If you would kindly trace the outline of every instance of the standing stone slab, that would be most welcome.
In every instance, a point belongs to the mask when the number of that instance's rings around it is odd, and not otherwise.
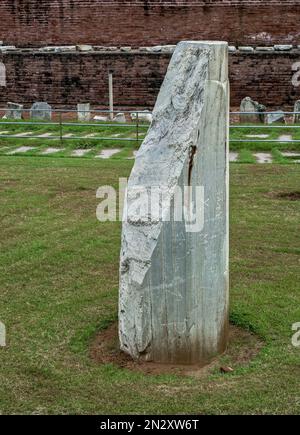
[[[23,118],[23,114],[22,110],[24,107],[23,105],[11,102],[8,102],[7,104],[6,117],[8,119],[14,119],[16,120],[21,119]]]
[[[263,105],[253,100],[249,97],[245,97],[242,101],[240,107],[240,122],[243,123],[264,123],[265,119],[265,116],[263,112],[265,112],[267,108]]]
[[[90,121],[91,117],[90,108],[90,104],[88,103],[79,103],[77,105],[78,121],[82,122],[86,122]]]
[[[37,102],[32,105],[30,113],[30,118],[33,119],[43,120],[47,121],[51,121],[52,117],[52,111],[51,107],[48,103],[44,102]]]
[[[297,100],[294,105],[294,112],[299,112],[295,114],[294,113],[293,122],[298,124],[299,122],[300,124],[300,100]]]
[[[204,364],[226,349],[228,333],[228,140],[229,99],[227,44],[222,42],[181,42],[177,46],[170,63],[153,112],[153,120],[146,138],[137,154],[135,164],[129,179],[125,205],[127,217],[123,222],[120,270],[119,329],[121,349],[136,359],[141,358],[163,363]],[[189,209],[196,200],[196,185],[203,192],[196,215],[200,222],[203,216],[203,227],[192,229],[185,213],[182,222],[174,217],[174,195],[178,187],[191,186],[194,190],[185,200],[185,210]],[[135,194],[141,189],[148,189],[159,186],[165,193],[162,209],[163,220],[148,215],[146,206],[146,219],[136,219],[135,211],[145,208],[148,199]],[[165,219],[169,213],[172,219]]]

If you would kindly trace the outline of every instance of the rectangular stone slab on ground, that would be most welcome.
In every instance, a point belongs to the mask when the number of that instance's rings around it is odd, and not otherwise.
[[[123,222],[120,268],[119,330],[121,349],[136,359],[141,358],[154,362],[188,364],[204,364],[226,349],[228,332],[228,132],[229,106],[228,65],[228,45],[223,42],[181,42],[176,47],[154,109],[151,127],[136,157],[135,164],[129,179],[125,208],[128,217]],[[183,190],[185,185],[194,188],[189,198],[185,198],[185,211],[194,207],[196,202],[196,217],[201,221],[203,216],[203,227],[189,226],[188,214],[184,213],[183,221],[174,218],[175,194],[179,186]],[[148,192],[156,186],[164,191],[162,206],[163,221],[148,215],[148,197],[136,194],[144,189]],[[141,216],[137,218],[138,210],[146,210]],[[171,219],[165,219],[170,212]]]

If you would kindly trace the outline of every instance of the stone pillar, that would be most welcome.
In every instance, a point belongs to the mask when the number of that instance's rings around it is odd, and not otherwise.
[[[77,103],[78,121],[82,122],[86,122],[90,121],[91,116],[90,111],[90,103],[79,103],[78,105]]]
[[[6,87],[6,67],[4,63],[2,62],[0,62],[0,86],[2,87]]]
[[[129,179],[125,205],[125,213],[123,223],[120,268],[119,332],[121,349],[135,358],[164,363],[195,364],[204,365],[226,349],[228,337],[228,302],[229,296],[228,273],[228,145],[229,99],[227,42],[181,42],[177,46],[170,63],[153,112],[153,120],[146,138],[137,154],[135,164]],[[151,213],[149,213],[149,195],[143,194],[159,190],[162,200],[157,202],[151,200]],[[183,212],[179,214],[181,194],[185,189]],[[158,220],[158,207],[163,218]],[[189,216],[195,211],[195,221]]]
[[[114,106],[113,89],[113,70],[110,70],[108,75],[109,87],[109,108],[110,112],[109,114],[110,120],[113,120],[114,116]]]
[[[300,124],[300,100],[297,100],[294,105],[294,110],[292,111],[297,112],[299,112],[299,114],[294,114],[293,118],[293,122],[298,124],[299,122]]]

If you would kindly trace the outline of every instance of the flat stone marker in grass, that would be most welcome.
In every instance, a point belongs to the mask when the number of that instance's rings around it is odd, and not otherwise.
[[[35,147],[26,146],[22,146],[18,148],[11,151],[6,154],[8,155],[12,155],[20,153],[25,153],[29,151],[31,151],[37,148]]]
[[[63,148],[56,148],[50,147],[46,149],[42,152],[41,151],[41,155],[46,155],[55,154],[57,153],[66,150]]]
[[[98,135],[96,134],[98,133],[93,133],[89,134],[82,136],[82,138],[92,138]]]
[[[285,142],[289,142],[293,140],[293,139],[292,135],[280,135],[278,139],[280,141]]]
[[[245,136],[248,138],[254,138],[261,139],[265,139],[269,138],[269,134],[249,134]]]
[[[229,155],[229,161],[232,162],[236,162],[238,159],[239,154],[234,152],[230,152]]]
[[[91,149],[77,149],[73,151],[71,155],[75,157],[82,157],[91,151]]]
[[[120,149],[103,149],[100,154],[95,156],[95,158],[108,159],[114,155],[120,152],[122,150]]]
[[[37,135],[38,138],[45,138],[53,136],[53,133],[45,133]]]
[[[292,157],[290,158],[296,157],[300,157],[300,153],[290,152],[282,152],[281,154],[285,157]]]
[[[261,164],[272,163],[273,161],[272,155],[269,153],[255,153],[254,155],[257,161],[257,163]]]
[[[28,131],[28,132],[17,133],[17,134],[12,133],[12,136],[19,137],[26,137],[32,135],[33,133],[32,131]]]
[[[119,329],[121,349],[136,359],[143,359],[160,363],[204,365],[226,349],[228,333],[228,173],[228,122],[229,118],[228,49],[226,42],[181,42],[177,46],[170,63],[153,112],[153,122],[145,139],[139,150],[129,179],[125,207],[127,215],[123,222],[120,269]]]

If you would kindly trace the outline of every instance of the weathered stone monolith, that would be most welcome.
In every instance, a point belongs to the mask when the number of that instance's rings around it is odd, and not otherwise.
[[[6,118],[11,119],[19,120],[24,118],[23,114],[23,110],[24,106],[21,104],[10,102],[7,103]]]
[[[37,102],[32,105],[30,112],[30,118],[33,119],[48,121],[51,121],[52,117],[52,111],[51,107],[48,103],[44,102]]]
[[[241,102],[240,107],[240,122],[243,123],[264,123],[265,121],[265,116],[264,112],[266,111],[266,107],[263,105],[253,100],[249,97],[245,97]]]
[[[77,105],[78,121],[82,122],[86,122],[90,121],[91,116],[90,109],[90,103],[78,103]]]
[[[181,42],[177,46],[170,63],[153,112],[153,120],[146,138],[137,154],[135,164],[128,182],[123,224],[120,268],[119,334],[121,349],[136,359],[166,363],[193,364],[203,365],[226,349],[228,332],[228,138],[229,100],[227,42]],[[160,195],[157,203],[151,198],[151,210],[149,211],[149,196],[144,194],[154,191]],[[185,192],[182,213],[178,213],[181,192]]]
[[[297,100],[294,105],[294,112],[296,112],[293,117],[293,122],[296,123],[300,123],[300,100]]]

